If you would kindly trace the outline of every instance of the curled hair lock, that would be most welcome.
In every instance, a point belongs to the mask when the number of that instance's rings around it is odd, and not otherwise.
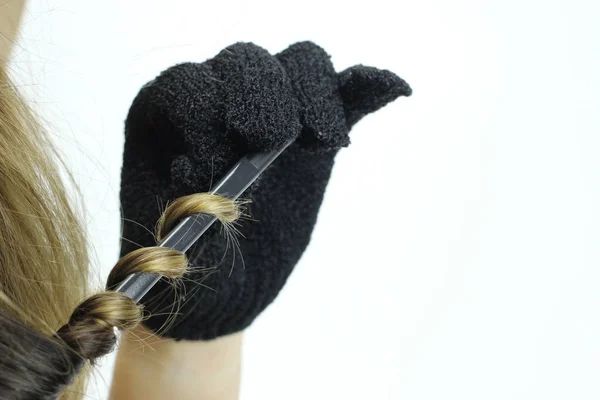
[[[115,328],[122,330],[132,329],[143,320],[143,307],[125,294],[111,291],[115,287],[128,276],[134,273],[142,273],[159,274],[166,278],[177,279],[185,273],[188,265],[186,254],[173,249],[161,247],[148,247],[138,249],[122,257],[113,268],[107,280],[107,290],[89,297],[79,304],[71,315],[70,320],[57,331],[56,336],[59,341],[67,346],[68,350],[82,361],[93,361],[109,353],[114,349],[117,339]],[[159,240],[182,219],[190,215],[200,213],[211,214],[225,224],[235,221],[240,216],[239,207],[235,201],[219,195],[203,193],[181,197],[168,206],[157,223],[157,240]],[[79,368],[84,364],[79,362]]]

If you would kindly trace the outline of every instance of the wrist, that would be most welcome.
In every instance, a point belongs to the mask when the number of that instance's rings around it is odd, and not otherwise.
[[[167,398],[213,400],[231,400],[238,399],[241,363],[242,332],[208,341],[178,341],[158,336],[142,325],[122,336],[116,363],[110,398],[114,400],[123,399],[162,399]]]

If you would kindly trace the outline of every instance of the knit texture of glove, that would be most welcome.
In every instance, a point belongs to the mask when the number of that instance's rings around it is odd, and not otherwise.
[[[192,270],[175,289],[167,282],[159,282],[142,301],[151,316],[144,324],[164,335],[177,339],[210,339],[243,330],[274,300],[309,243],[337,151],[349,144],[349,130],[358,120],[400,96],[409,96],[412,90],[404,81],[389,71],[358,65],[337,74],[326,51],[311,42],[300,42],[274,56],[252,43],[237,43],[223,50],[214,58],[202,63],[184,63],[168,69],[142,88],[133,103],[126,121],[126,135],[121,188],[123,227],[122,256],[140,246],[155,245],[152,232],[161,212],[161,206],[183,195],[207,191],[244,155],[250,152],[278,149],[291,139],[297,138],[241,197],[252,201],[247,210],[250,218],[239,222],[239,249],[232,247],[218,226],[213,226],[188,252]]]

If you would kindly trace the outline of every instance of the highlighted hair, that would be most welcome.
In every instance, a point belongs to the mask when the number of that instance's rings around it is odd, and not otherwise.
[[[74,208],[59,174],[66,170],[53,145],[11,83],[5,71],[0,69],[0,399],[81,399],[84,395],[86,365],[110,352],[116,344],[115,329],[131,329],[144,319],[142,307],[127,296],[109,290],[89,296],[87,289],[89,262],[87,245],[79,212]],[[186,273],[187,261],[185,254],[168,248],[150,247],[139,249],[121,258],[109,276],[107,288],[113,288],[130,274],[138,272],[157,273],[174,280]],[[224,224],[232,223],[240,215],[235,201],[211,194],[196,194],[176,200],[167,209],[159,221],[157,237],[164,236],[181,219],[191,214],[202,212],[213,214]]]

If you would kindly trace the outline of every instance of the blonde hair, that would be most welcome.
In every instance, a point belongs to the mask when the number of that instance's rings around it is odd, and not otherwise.
[[[69,317],[70,313],[87,292],[89,257],[80,217],[72,206],[60,176],[62,162],[48,136],[41,128],[32,112],[16,91],[5,70],[0,68],[0,300],[0,311],[22,322],[35,331],[47,335],[53,334]]]
[[[109,290],[89,296],[87,288],[89,269],[88,249],[80,215],[68,195],[60,176],[66,169],[48,137],[5,73],[0,67],[0,354],[0,398],[22,399],[41,398],[81,399],[84,393],[86,364],[110,352],[116,343],[115,328],[130,329],[143,320],[143,308],[127,296]],[[115,266],[108,279],[107,288],[113,288],[131,273],[142,272],[157,273],[173,279],[185,274],[188,262],[185,254],[168,248],[152,247],[139,249],[123,257]],[[165,235],[181,218],[200,212],[213,214],[227,225],[239,216],[237,205],[231,200],[208,194],[197,194],[178,199],[169,206],[158,223],[158,237]]]

